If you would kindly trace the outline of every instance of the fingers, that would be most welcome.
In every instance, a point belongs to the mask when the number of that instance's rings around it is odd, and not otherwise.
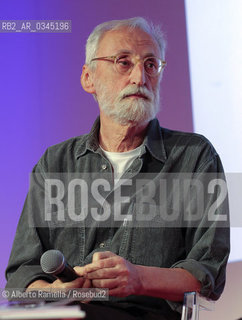
[[[113,267],[115,268],[107,268],[101,269],[91,272],[87,273],[86,277],[89,279],[113,279],[117,277],[120,273],[117,267]]]
[[[80,288],[81,288],[84,282],[84,279],[80,277],[72,281],[68,282],[62,282],[62,281],[58,279],[54,281],[51,285],[51,288],[65,289]]]
[[[128,279],[123,277],[117,277],[113,279],[98,279],[92,280],[92,283],[93,287],[98,288],[108,288],[109,290],[112,289],[119,287],[126,287],[128,283]]]
[[[115,256],[117,255],[109,251],[104,251],[102,252],[97,252],[93,254],[92,262],[94,262],[99,261],[99,260],[108,258],[114,256]]]
[[[109,296],[116,296],[123,297],[134,294],[139,291],[140,287],[140,279],[137,273],[135,266],[131,263],[123,258],[109,251],[103,252],[96,252],[93,256],[92,263],[89,264],[83,267],[75,267],[74,269],[77,274],[83,278],[82,288],[88,288],[92,287],[97,288],[109,288]]]
[[[73,268],[78,276],[83,277],[84,277],[86,273],[85,268],[86,267],[76,266]]]
[[[83,282],[82,288],[92,288],[93,287],[92,282],[90,279],[84,279],[84,284]]]
[[[101,260],[96,261],[89,264],[84,267],[86,274],[92,272],[93,272],[100,269],[107,268],[112,268],[116,266],[117,265],[117,261],[116,259],[112,257],[113,258],[108,258]]]
[[[104,251],[106,252],[96,252],[93,256],[92,263],[89,264],[84,267],[85,273],[85,274],[90,273],[97,270],[107,268],[113,268],[123,264],[125,260],[121,257],[109,251]]]
[[[124,276],[128,276],[129,274],[129,270],[127,267],[125,260],[121,258],[109,258],[104,260],[99,263],[91,264],[87,266],[86,267],[86,277],[89,279],[111,279],[116,278],[121,275]]]
[[[83,280],[82,288],[90,288],[92,287],[92,283],[91,280],[86,277],[86,274],[85,267],[75,266],[74,269],[78,276],[79,274],[80,278],[81,276]]]

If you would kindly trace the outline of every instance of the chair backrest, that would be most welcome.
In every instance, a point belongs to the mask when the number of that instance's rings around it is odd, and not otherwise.
[[[184,295],[184,299],[182,311],[182,315],[181,320],[199,320],[199,311],[202,310],[206,310],[210,311],[214,310],[214,301],[205,298],[200,295],[199,293],[195,292],[186,292]]]

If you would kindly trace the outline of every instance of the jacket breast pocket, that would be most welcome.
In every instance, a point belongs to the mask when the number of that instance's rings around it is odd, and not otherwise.
[[[166,222],[162,211],[165,209],[160,206],[152,205],[153,206],[134,204],[133,220],[132,222],[133,228],[130,229],[129,246],[130,250],[129,257],[132,263],[149,266],[169,267],[177,261],[185,257],[185,250],[184,235],[185,229],[181,227],[177,221],[169,219]],[[172,212],[170,212],[168,217],[171,217]],[[145,217],[147,218],[142,220],[141,218]]]

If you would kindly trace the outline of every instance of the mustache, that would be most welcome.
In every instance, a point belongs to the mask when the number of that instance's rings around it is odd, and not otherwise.
[[[119,93],[118,98],[119,102],[120,101],[131,95],[139,95],[143,98],[149,100],[147,101],[152,101],[154,96],[152,92],[150,92],[147,88],[143,87],[134,86],[130,86],[125,88]]]

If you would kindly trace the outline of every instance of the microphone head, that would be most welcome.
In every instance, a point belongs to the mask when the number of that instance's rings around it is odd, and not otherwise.
[[[63,270],[65,267],[65,259],[62,253],[58,250],[48,250],[41,256],[40,263],[41,266],[43,271],[46,273],[56,275],[63,271]]]

